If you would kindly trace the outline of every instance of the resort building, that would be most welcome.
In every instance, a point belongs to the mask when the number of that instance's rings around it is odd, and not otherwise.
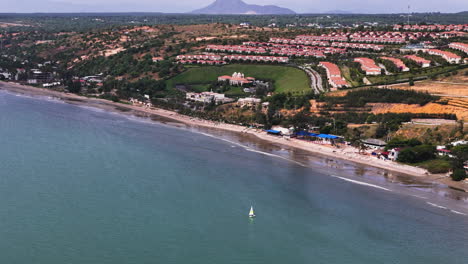
[[[450,48],[461,51],[467,54],[468,54],[468,45],[467,43],[453,42],[455,43],[450,43],[449,46]]]
[[[261,103],[261,99],[257,98],[248,97],[246,98],[240,98],[237,103],[240,107],[254,107]]]
[[[407,59],[414,61],[418,64],[423,68],[428,67],[430,67],[431,63],[431,61],[420,57],[415,55],[405,55],[407,56],[403,56]]]
[[[366,74],[367,75],[380,75],[381,73],[381,68],[375,64],[374,60],[370,59],[370,58],[359,57],[354,59],[354,61],[361,64],[361,68]]]
[[[437,49],[429,49],[425,51],[425,52],[431,55],[441,56],[443,58],[450,63],[455,64],[456,64],[460,63],[461,59],[461,57],[451,52],[444,51]]]
[[[390,61],[401,71],[406,72],[411,70],[404,64],[404,63],[401,59],[389,57],[381,57],[381,59]]]
[[[324,62],[324,61],[319,63],[319,66],[323,67],[326,71],[328,80],[330,85],[334,88],[336,89],[338,88],[349,87],[349,85],[347,81],[342,77],[341,72],[339,68],[336,64],[329,62]]]
[[[207,103],[210,103],[214,101],[216,104],[223,103],[231,102],[234,101],[230,98],[225,97],[225,96],[226,95],[212,92],[203,92],[201,93],[186,93],[186,99],[192,101]]]
[[[226,76],[228,75],[218,77],[218,81],[221,82],[229,82],[230,85],[242,86],[243,85],[252,84],[255,80],[255,78],[251,77],[244,77],[246,76],[242,73],[233,72],[232,76]]]

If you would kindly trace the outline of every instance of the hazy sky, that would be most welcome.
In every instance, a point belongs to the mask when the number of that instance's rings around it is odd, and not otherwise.
[[[5,12],[111,12],[134,11],[157,12],[169,12],[178,13],[187,12],[207,5],[215,0],[178,0],[174,1],[160,0],[0,0],[0,13]],[[412,11],[417,12],[453,12],[468,11],[468,0],[445,0],[441,1],[427,0],[331,0],[324,1],[315,0],[244,0],[250,4],[272,4],[289,8],[299,13],[310,13],[323,12],[333,10],[343,10],[358,13],[397,13],[406,12],[408,3],[410,3]]]

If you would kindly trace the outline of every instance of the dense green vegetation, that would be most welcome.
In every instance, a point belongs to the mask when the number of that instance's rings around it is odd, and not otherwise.
[[[342,104],[346,107],[363,107],[367,103],[398,103],[415,104],[424,105],[430,102],[437,100],[438,98],[429,94],[430,93],[424,93],[411,90],[407,90],[383,88],[371,88],[367,89],[362,89],[348,92],[345,96],[341,97],[331,96],[324,96],[319,99],[332,104]]]
[[[173,88],[178,84],[187,84],[191,85],[196,84],[209,84],[217,80],[218,77],[224,75],[231,75],[235,72],[240,72],[245,74],[245,76],[253,77],[260,80],[271,80],[277,93],[289,92],[296,93],[305,93],[311,90],[308,77],[302,70],[295,68],[286,66],[274,65],[244,64],[230,64],[232,65],[218,66],[194,67],[188,69],[184,72],[167,81],[168,88]]]
[[[453,72],[468,67],[465,65],[446,65],[442,65],[442,66],[426,68],[415,68],[408,72],[398,72],[394,75],[369,76],[366,77],[375,85],[380,84],[390,84],[395,83],[408,82],[411,78],[415,80],[420,80],[432,78],[435,76],[439,75]],[[385,64],[391,65],[390,62],[386,61]],[[391,68],[390,71],[394,71],[395,70]],[[438,57],[439,59],[442,57]]]

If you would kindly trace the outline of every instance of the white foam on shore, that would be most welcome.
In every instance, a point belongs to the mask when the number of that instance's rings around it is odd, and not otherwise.
[[[449,208],[433,203],[429,202],[425,202],[428,204],[434,207],[442,209],[447,209]]]
[[[467,216],[467,214],[462,212],[447,208],[447,207],[439,205],[434,203],[429,202],[425,202],[428,204],[432,206],[440,209],[447,210],[453,213],[458,215],[462,215]]]
[[[353,183],[360,185],[371,187],[383,190],[392,192],[391,190],[380,186],[364,182],[359,181],[346,178],[334,175],[330,175],[333,177],[337,178]]]
[[[243,148],[244,149],[251,152],[257,153],[268,156],[273,157],[279,158],[287,161],[292,162],[299,165],[303,167],[307,167],[307,166],[299,162],[286,158],[282,156],[266,152],[254,149],[234,141],[229,140],[224,138],[218,137],[207,133],[201,132],[197,132],[199,133],[206,136],[220,140],[230,143]]]
[[[450,210],[451,212],[457,214],[466,216],[467,214],[457,211],[453,210]]]

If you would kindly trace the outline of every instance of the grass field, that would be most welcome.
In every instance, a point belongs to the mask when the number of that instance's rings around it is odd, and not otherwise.
[[[305,72],[299,69],[287,66],[271,65],[236,64],[221,66],[193,67],[184,72],[167,81],[168,88],[174,88],[176,84],[182,84],[195,85],[208,84],[216,81],[219,76],[226,75],[231,75],[235,72],[239,72],[244,73],[246,77],[253,77],[261,80],[270,79],[274,81],[275,92],[287,92],[298,93],[307,92],[311,90],[309,82],[310,81]]]

